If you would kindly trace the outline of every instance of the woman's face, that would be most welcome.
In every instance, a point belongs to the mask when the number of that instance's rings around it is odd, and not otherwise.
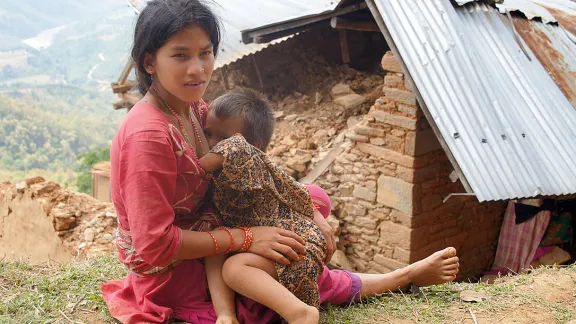
[[[214,67],[214,60],[213,45],[208,34],[203,28],[196,25],[189,25],[173,35],[168,40],[162,47],[157,50],[154,56],[148,54],[144,62],[144,66],[149,73],[153,75],[155,85],[159,88],[166,92],[169,97],[164,99],[170,100],[177,99],[184,102],[195,102],[200,101],[209,83]]]

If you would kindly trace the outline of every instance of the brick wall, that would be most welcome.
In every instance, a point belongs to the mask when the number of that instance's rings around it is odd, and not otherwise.
[[[335,214],[342,226],[339,248],[345,251],[349,259],[358,271],[377,273],[388,272],[424,258],[433,252],[452,245],[458,249],[462,268],[459,278],[470,278],[478,275],[492,264],[505,202],[479,203],[472,197],[452,197],[445,204],[442,200],[451,193],[466,192],[459,181],[452,182],[449,176],[453,169],[431,128],[417,105],[415,94],[411,91],[394,56],[389,52],[382,58],[382,66],[387,72],[383,80],[382,95],[371,108],[369,113],[347,134],[350,142],[345,152],[334,162],[329,171],[318,180],[319,185],[326,188],[334,201]]]

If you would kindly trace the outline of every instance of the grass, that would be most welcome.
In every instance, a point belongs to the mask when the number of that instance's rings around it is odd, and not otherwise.
[[[553,322],[564,323],[576,318],[576,285],[570,289],[570,300],[563,302],[552,302],[545,300],[538,291],[528,292],[544,275],[553,278],[566,275],[576,283],[576,265],[566,267],[543,268],[535,270],[533,274],[524,274],[513,277],[500,279],[496,285],[488,285],[473,283],[449,283],[444,285],[422,288],[420,294],[402,293],[391,293],[366,300],[361,303],[347,307],[327,306],[322,309],[321,323],[329,324],[362,323],[431,323],[462,322],[473,323],[470,314],[476,314],[480,323],[487,318],[492,322],[505,318],[509,311],[521,307],[528,309],[537,309],[548,313]],[[79,260],[69,264],[52,264],[31,265],[24,260],[16,261],[0,261],[0,323],[114,323],[107,310],[100,293],[100,284],[108,279],[120,278],[126,275],[126,271],[113,255],[84,261]],[[466,303],[460,300],[460,292],[466,290],[481,292],[489,298],[481,303]]]
[[[107,311],[100,292],[100,285],[103,281],[124,276],[126,272],[123,266],[119,264],[115,258],[110,256],[66,264],[52,264],[30,265],[26,261],[0,262],[0,323],[71,323],[67,318],[88,317],[93,318],[95,322],[113,322]]]

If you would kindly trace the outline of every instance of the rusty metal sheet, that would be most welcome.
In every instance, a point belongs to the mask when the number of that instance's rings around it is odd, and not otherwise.
[[[560,27],[550,25],[535,21],[518,18],[514,18],[513,22],[516,29],[528,46],[572,104],[576,109],[576,46]]]

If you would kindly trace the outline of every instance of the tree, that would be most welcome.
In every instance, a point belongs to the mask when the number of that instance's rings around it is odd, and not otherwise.
[[[104,161],[110,161],[110,147],[104,147],[106,148],[101,148],[84,153],[79,156],[77,160],[78,162],[78,175],[76,181],[77,186],[79,191],[89,194],[92,194],[92,179],[91,172],[92,168],[96,163]]]

